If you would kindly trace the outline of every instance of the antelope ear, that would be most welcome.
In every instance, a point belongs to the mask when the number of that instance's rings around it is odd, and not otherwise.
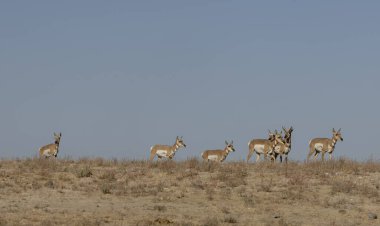
[[[341,128],[339,128],[338,133],[342,132],[341,131]]]
[[[59,135],[61,138],[62,134],[61,131]]]
[[[291,126],[290,130],[294,131],[292,130],[294,130],[292,126]]]
[[[334,134],[336,132],[334,127],[332,131]]]
[[[287,131],[285,127],[283,125],[282,128],[285,132]]]
[[[228,145],[228,143],[225,139],[225,144]]]

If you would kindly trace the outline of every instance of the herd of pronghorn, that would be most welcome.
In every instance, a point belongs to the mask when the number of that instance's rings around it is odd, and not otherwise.
[[[272,162],[276,162],[277,156],[282,161],[284,156],[286,163],[292,146],[292,138],[293,126],[288,129],[282,126],[282,131],[278,132],[276,129],[274,132],[269,131],[269,135],[268,139],[252,139],[248,144],[249,150],[247,158],[247,163],[255,152],[256,154],[258,162],[262,154],[266,160],[269,157]],[[313,154],[315,160],[321,152],[322,156],[323,161],[325,153],[329,153],[329,159],[331,160],[333,151],[338,140],[343,141],[343,138],[341,134],[341,129],[336,131],[333,127],[332,134],[332,138],[315,138],[309,141],[309,147],[310,150],[307,159],[308,161]],[[177,151],[181,148],[186,146],[182,138],[177,136],[174,145],[160,145],[158,144],[151,147],[150,152],[150,160],[151,162],[156,155],[159,159],[165,158],[172,159]],[[233,144],[233,141],[229,142],[225,141],[225,145],[224,149],[206,150],[200,155],[204,160],[209,161],[223,162],[227,157],[229,153],[235,151]],[[39,153],[40,157],[50,158],[51,157],[57,157],[59,149],[60,142],[62,135],[61,133],[58,134],[54,133],[55,142],[44,146],[39,149]]]

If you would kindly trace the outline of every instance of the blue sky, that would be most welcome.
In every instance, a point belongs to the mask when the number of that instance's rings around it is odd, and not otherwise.
[[[303,160],[307,154],[308,142],[312,137],[330,137],[332,127],[341,128],[345,140],[337,145],[334,155],[363,160],[373,157],[379,160],[377,145],[380,109],[378,103],[380,78],[379,73],[380,41],[380,3],[375,1],[293,1],[1,1],[0,6],[0,101],[1,107],[0,158],[35,157],[40,146],[53,141],[53,131],[63,133],[60,156],[82,157],[93,156],[139,159],[147,159],[149,148],[154,144],[172,144],[177,135],[183,136],[188,148],[176,155],[177,160],[198,155],[205,149],[224,148],[224,140],[233,140],[237,151],[228,157],[233,160],[245,159],[248,151],[247,142],[253,138],[267,138],[267,130],[292,125],[295,129],[290,159]]]

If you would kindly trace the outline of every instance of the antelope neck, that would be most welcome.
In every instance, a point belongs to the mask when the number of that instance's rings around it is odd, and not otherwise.
[[[176,151],[180,148],[180,147],[176,142],[173,146],[175,152]]]

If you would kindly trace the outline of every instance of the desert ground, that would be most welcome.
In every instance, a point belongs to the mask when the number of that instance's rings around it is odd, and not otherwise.
[[[26,159],[0,160],[0,225],[179,225],[345,225],[380,225],[380,221],[376,215],[380,214],[380,163],[376,161],[357,162],[349,159],[339,159],[331,161],[306,163],[300,162],[290,162],[286,164],[263,162],[259,163],[227,162],[220,164],[203,162],[195,158],[184,161],[163,161],[151,163],[143,161],[92,159],[46,159],[30,158]]]

